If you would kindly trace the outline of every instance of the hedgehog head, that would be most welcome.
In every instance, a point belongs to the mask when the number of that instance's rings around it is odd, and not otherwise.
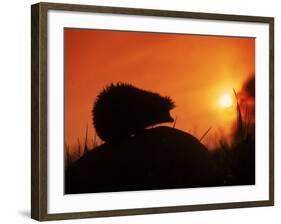
[[[158,95],[160,94],[155,94],[155,96],[153,100],[152,98],[153,103],[150,107],[149,111],[150,115],[149,116],[151,125],[159,124],[169,122],[173,122],[174,120],[170,114],[170,110],[172,110],[175,106],[174,102],[172,101],[170,97],[165,97]]]

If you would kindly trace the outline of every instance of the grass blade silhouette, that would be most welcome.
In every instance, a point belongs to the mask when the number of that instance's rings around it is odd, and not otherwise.
[[[199,140],[201,142],[206,135],[208,134],[211,129],[211,127],[208,129],[207,130],[202,136]]]

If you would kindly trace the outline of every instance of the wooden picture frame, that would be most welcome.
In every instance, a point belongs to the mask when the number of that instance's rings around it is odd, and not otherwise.
[[[32,61],[31,68],[31,75],[32,79],[31,88],[32,134],[31,161],[31,187],[31,218],[41,221],[65,219],[75,219],[101,217],[132,215],[194,211],[233,208],[268,206],[274,206],[274,18],[269,17],[230,15],[176,11],[156,10],[148,9],[126,8],[65,4],[47,3],[39,3],[31,6],[31,39],[32,43],[31,50],[31,57]],[[138,208],[92,211],[48,213],[48,129],[48,121],[47,117],[49,100],[47,99],[48,91],[48,34],[48,11],[56,11],[96,13],[124,15],[132,15],[146,17],[157,17],[169,19],[176,18],[198,19],[203,20],[264,24],[268,25],[269,31],[269,68],[269,122],[269,147],[269,157],[268,190],[268,200],[263,200],[221,203],[202,204]]]

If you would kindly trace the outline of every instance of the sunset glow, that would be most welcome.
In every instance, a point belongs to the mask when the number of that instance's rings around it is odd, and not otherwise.
[[[212,127],[202,141],[208,148],[212,148],[220,136],[229,134],[236,118],[232,88],[239,93],[244,83],[255,71],[255,38],[192,35],[115,31],[80,29],[66,28],[64,32],[64,55],[65,65],[64,69],[65,85],[65,129],[65,142],[71,148],[76,147],[78,142],[85,142],[86,127],[88,126],[88,143],[91,148],[95,137],[95,130],[92,124],[92,117],[91,110],[96,97],[103,88],[113,82],[126,82],[145,90],[153,91],[165,96],[170,96],[177,106],[170,112],[176,120],[176,124],[167,123],[163,125],[174,126],[179,129],[192,134],[199,139],[208,129]]]
[[[233,105],[233,101],[231,96],[229,94],[225,93],[226,94],[221,95],[219,99],[219,106],[223,108],[228,108],[232,106]]]

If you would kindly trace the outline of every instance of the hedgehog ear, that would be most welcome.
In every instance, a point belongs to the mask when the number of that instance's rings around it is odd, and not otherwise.
[[[168,109],[170,110],[174,108],[175,108],[175,104],[171,98],[167,96],[168,97],[164,97],[165,101],[165,103]]]

